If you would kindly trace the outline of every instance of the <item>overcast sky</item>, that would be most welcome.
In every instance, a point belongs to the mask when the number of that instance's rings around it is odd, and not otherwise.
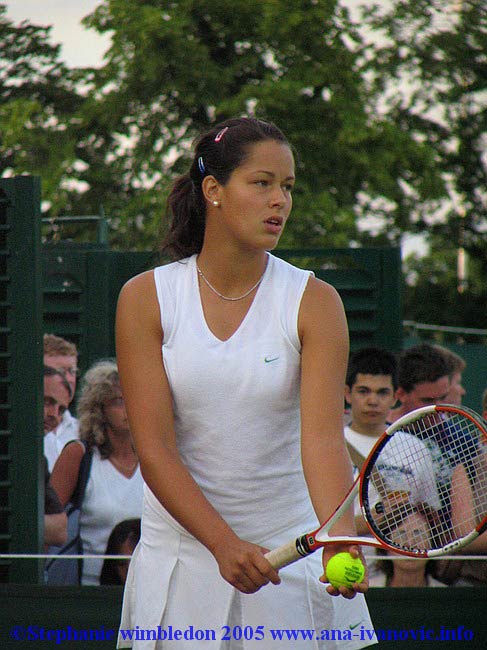
[[[109,46],[109,38],[98,34],[95,30],[87,30],[80,22],[83,17],[90,13],[100,4],[100,0],[2,0],[7,6],[7,17],[17,23],[24,19],[38,25],[52,25],[51,42],[62,45],[62,59],[72,67],[95,66],[101,65],[103,54]]]
[[[102,64],[103,53],[108,49],[110,41],[108,36],[99,34],[94,30],[88,30],[80,23],[81,19],[90,13],[100,4],[102,0],[1,0],[7,7],[7,16],[15,22],[26,19],[37,25],[52,25],[51,40],[54,44],[62,43],[62,60],[72,67],[97,66]],[[354,5],[361,4],[363,0],[342,0],[342,3],[353,9]]]

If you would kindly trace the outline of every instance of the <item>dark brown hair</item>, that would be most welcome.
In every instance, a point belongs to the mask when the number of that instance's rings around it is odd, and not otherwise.
[[[252,145],[262,141],[271,140],[290,146],[285,136],[273,123],[249,117],[227,119],[196,139],[194,146],[194,156],[189,172],[177,178],[168,198],[167,211],[171,221],[168,232],[162,244],[162,253],[170,255],[174,259],[178,260],[200,252],[203,244],[206,215],[206,204],[202,189],[202,182],[205,176],[212,175],[222,186],[227,183],[231,175],[245,160]]]

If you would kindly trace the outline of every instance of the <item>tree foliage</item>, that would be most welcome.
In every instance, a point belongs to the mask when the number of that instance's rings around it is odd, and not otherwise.
[[[80,98],[75,87],[75,77],[59,59],[59,47],[49,44],[49,28],[32,25],[26,21],[15,27],[6,17],[5,5],[0,5],[0,175],[26,172],[43,176],[45,196],[49,200],[55,196],[58,202],[66,201],[66,195],[59,187],[70,172],[70,167],[75,159],[73,134],[71,128],[81,104]]]
[[[105,155],[121,172],[123,196],[139,198],[138,222],[151,234],[161,215],[164,195],[172,178],[186,167],[189,143],[200,131],[229,116],[246,113],[273,120],[282,127],[299,153],[299,179],[294,212],[283,245],[357,245],[364,237],[358,228],[357,213],[366,217],[374,200],[381,199],[390,206],[384,231],[398,235],[397,225],[412,208],[405,185],[407,181],[416,186],[418,203],[440,197],[442,188],[430,149],[412,139],[407,130],[371,114],[369,93],[361,73],[362,39],[345,10],[334,0],[237,0],[233,2],[182,0],[169,3],[156,0],[106,0],[86,22],[101,32],[109,31],[114,39],[104,67],[92,78],[97,99],[93,107],[93,117],[118,137],[104,144]],[[127,205],[120,216],[127,219]],[[121,151],[120,140],[127,145]],[[142,186],[145,199],[139,197]]]
[[[450,199],[432,213],[417,211],[413,229],[424,234],[431,246],[431,255],[424,260],[412,259],[407,263],[414,279],[407,291],[409,313],[416,312],[416,318],[429,321],[469,325],[475,327],[485,321],[485,305],[487,301],[487,248],[485,244],[487,220],[487,6],[484,0],[395,0],[385,12],[382,3],[365,9],[365,23],[383,38],[374,41],[369,60],[369,68],[374,80],[375,94],[382,97],[387,115],[397,124],[407,125],[412,135],[434,152],[436,167],[444,180]],[[457,293],[457,252],[462,246],[468,254],[468,281],[466,291]],[[441,301],[441,292],[450,299]]]
[[[191,141],[200,131],[229,116],[248,113],[277,122],[297,149],[298,177],[293,215],[281,244],[285,246],[345,246],[399,244],[406,233],[424,233],[434,250],[427,262],[411,259],[408,269],[415,282],[408,291],[408,309],[414,310],[413,288],[434,276],[440,286],[454,287],[451,261],[460,242],[468,249],[472,271],[485,278],[487,269],[485,237],[486,217],[486,11],[483,0],[465,0],[445,5],[445,0],[393,0],[365,10],[356,25],[339,0],[171,0],[101,0],[97,9],[83,21],[88,28],[111,34],[112,44],[100,69],[70,69],[59,59],[59,48],[49,43],[49,29],[24,22],[17,26],[7,19],[0,3],[0,173],[40,173],[49,215],[98,213],[101,205],[111,220],[111,244],[117,248],[149,248],[156,244],[168,190],[174,177],[186,169]],[[474,286],[480,302],[486,283]]]

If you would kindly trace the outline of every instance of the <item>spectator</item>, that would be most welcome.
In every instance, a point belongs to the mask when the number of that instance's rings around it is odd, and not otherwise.
[[[141,517],[143,483],[138,460],[133,447],[124,401],[122,396],[116,364],[110,360],[97,362],[85,375],[78,403],[80,441],[72,441],[65,446],[54,467],[51,480],[64,506],[68,503],[76,489],[81,461],[85,452],[92,454],[91,468],[81,508],[80,533],[85,554],[103,554],[111,531],[117,523],[129,517]],[[86,559],[83,563],[82,584],[98,585],[102,563],[101,559]]]
[[[112,531],[108,540],[105,555],[112,555],[131,556],[140,538],[141,521],[138,517],[133,519],[125,520],[116,525]],[[125,585],[130,560],[124,559],[117,560],[105,559],[103,565],[100,577],[100,585]]]
[[[450,389],[450,376],[452,372],[452,365],[445,355],[443,348],[424,343],[405,350],[400,356],[398,370],[398,388],[396,395],[400,402],[400,406],[392,412],[392,418],[396,419],[412,410],[425,405],[443,403],[447,401]],[[442,427],[440,421],[435,436],[424,440],[430,451],[433,460],[438,489],[442,502],[441,517],[446,531],[451,525],[451,505],[449,496],[453,472],[459,477],[464,473],[468,480],[475,481],[475,466],[479,451],[477,445],[468,432]],[[485,534],[466,547],[468,553],[486,552],[487,540]],[[470,460],[467,466],[459,467],[459,453],[464,460],[466,452],[470,452]],[[453,577],[446,578],[443,565],[441,575],[442,581],[455,582]],[[440,577],[440,563],[434,573]]]
[[[445,402],[450,390],[450,367],[442,353],[430,344],[424,343],[404,350],[399,357],[398,374],[398,387],[396,393],[396,397],[400,403],[398,407],[391,411],[389,418],[391,422],[415,409],[428,405]]]
[[[402,352],[399,358],[398,369],[398,388],[395,395],[400,403],[389,415],[392,422],[413,410],[425,406],[445,402],[450,388],[450,381],[449,376],[450,368],[443,354],[431,344],[423,343],[407,349]],[[440,494],[448,494],[452,468],[455,463],[455,451],[454,447],[450,449],[450,441],[443,436],[439,426],[438,436],[434,440],[430,439],[425,441],[430,450],[435,469],[435,473]]]
[[[78,356],[75,344],[53,334],[44,334],[44,365],[55,369],[64,375],[71,388],[71,397],[70,401],[74,398],[76,390],[76,382],[78,370]],[[60,423],[46,434],[44,440],[44,453],[48,461],[48,467],[51,472],[54,464],[66,443],[78,437],[78,422],[66,408]]]
[[[447,584],[458,587],[467,586],[485,586],[487,582],[487,556],[485,560],[441,560],[436,562],[434,568],[434,575]],[[464,488],[460,512],[463,513],[467,511],[467,503],[472,503],[472,511],[474,512],[473,502],[476,486],[482,490],[483,483],[469,479],[468,473],[463,466],[456,466],[452,473],[452,482],[457,481],[461,482]],[[462,554],[477,554],[481,555],[487,553],[487,533],[484,533],[461,551]],[[476,475],[480,471],[484,477],[487,470],[487,457],[485,451],[477,456],[474,461],[474,471]],[[487,504],[481,502],[486,497],[482,493],[476,497],[477,509],[486,512]],[[483,417],[487,417],[487,389],[482,396],[482,409]],[[456,523],[454,515],[452,515],[453,527]],[[463,498],[464,493],[468,495],[467,499]],[[468,531],[459,530],[460,533]]]
[[[400,406],[392,412],[393,420],[419,407],[432,404],[444,403],[448,396],[450,388],[450,375],[452,371],[451,363],[447,359],[443,349],[439,349],[435,346],[424,343],[405,350],[399,358],[398,375],[398,388],[396,395],[400,402]],[[433,440],[430,436],[425,442],[430,448],[432,454],[441,494],[448,494],[451,472],[458,462],[459,452],[464,459],[466,448],[471,449],[472,458],[476,457],[478,450],[475,442],[467,432],[446,429],[439,424]]]
[[[450,388],[445,401],[450,404],[461,405],[463,396],[467,393],[462,384],[462,375],[466,367],[466,362],[462,357],[447,348],[439,345],[433,346],[443,354],[449,367]]]
[[[345,399],[350,408],[351,423],[344,429],[347,446],[357,474],[360,470],[365,459],[369,454],[374,444],[387,427],[387,421],[388,413],[395,403],[395,393],[397,386],[397,363],[394,354],[386,350],[377,348],[366,348],[352,354],[350,358],[346,376]],[[357,499],[355,508],[357,533],[365,535],[369,532],[361,513]]]
[[[58,427],[62,420],[71,400],[71,389],[69,384],[62,373],[53,368],[48,366],[44,366],[44,395],[43,404],[44,446],[46,450],[46,443],[45,438],[47,434]],[[47,447],[49,450],[49,443]]]
[[[405,559],[401,557],[400,561],[393,561],[389,559],[382,559],[375,563],[371,568],[369,579],[369,585],[375,587],[443,587],[447,585],[432,577],[431,572],[434,562],[426,559],[412,558]],[[418,511],[412,511],[404,517],[401,523],[393,532],[391,536],[392,541],[396,541],[413,548],[423,548],[428,545],[430,527],[427,517]],[[394,553],[381,549],[377,549],[377,554],[386,557]]]

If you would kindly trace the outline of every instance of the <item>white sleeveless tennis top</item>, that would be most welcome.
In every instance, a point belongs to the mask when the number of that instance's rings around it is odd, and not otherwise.
[[[296,523],[315,519],[303,474],[300,452],[299,380],[300,376],[300,343],[297,329],[298,311],[310,273],[297,268],[269,254],[266,272],[248,312],[237,331],[227,341],[221,341],[210,331],[205,320],[200,298],[195,256],[155,269],[155,279],[164,335],[162,350],[165,367],[173,395],[177,444],[182,459],[208,499],[238,535],[256,543],[279,530],[287,529]]]
[[[214,336],[206,324],[200,299],[195,257],[155,269],[154,273],[164,333],[163,358],[173,396],[177,442],[180,455],[207,498],[240,537],[272,549],[317,526],[304,478],[300,454],[300,420],[299,407],[300,345],[297,328],[299,306],[310,274],[269,255],[265,274],[247,314],[237,331],[225,343]],[[363,594],[351,600],[332,598],[318,580],[323,571],[319,552],[282,570],[280,586],[267,585],[251,596],[242,595],[221,577],[214,556],[170,516],[146,485],[145,489],[141,539],[131,559],[124,595],[120,630],[183,627],[190,623],[196,629],[215,629],[215,640],[202,643],[207,650],[247,650],[261,644],[241,638],[229,642],[222,640],[221,629],[293,628],[298,629],[351,629],[361,625],[372,628]],[[195,650],[195,641],[157,641],[152,638],[129,641],[120,633],[117,647],[143,650]],[[292,641],[293,650],[354,650],[368,644],[356,636],[347,641]],[[274,641],[267,636],[261,646],[267,650],[283,650],[282,640]]]

